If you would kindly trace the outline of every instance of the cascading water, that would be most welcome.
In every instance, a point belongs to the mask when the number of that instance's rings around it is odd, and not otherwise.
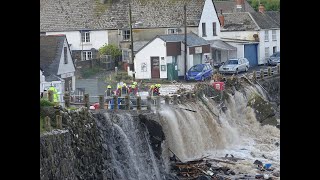
[[[99,126],[103,129],[104,142],[103,146],[107,152],[108,156],[105,160],[105,166],[106,172],[105,177],[112,177],[112,179],[123,180],[160,180],[161,176],[159,166],[159,162],[155,157],[149,141],[149,135],[147,129],[139,122],[133,119],[131,115],[127,114],[117,114],[111,115],[107,113],[105,114],[105,122],[100,122]]]
[[[273,126],[268,125],[262,126],[256,119],[255,113],[253,109],[247,105],[248,100],[255,94],[259,94],[264,98],[266,98],[265,94],[261,95],[262,90],[252,86],[248,86],[242,91],[235,91],[233,95],[229,94],[229,98],[225,103],[227,111],[219,113],[218,105],[210,98],[204,98],[195,102],[189,102],[182,105],[180,104],[175,108],[163,107],[160,113],[160,123],[167,138],[166,143],[168,147],[173,151],[180,160],[185,161],[205,156],[214,157],[223,157],[227,154],[232,154],[236,157],[246,159],[235,165],[235,171],[246,173],[255,173],[252,164],[254,160],[259,160],[265,163],[272,163],[275,168],[280,169],[280,147],[274,144],[280,141],[280,130]],[[181,109],[182,108],[191,109],[198,112],[192,112]]]

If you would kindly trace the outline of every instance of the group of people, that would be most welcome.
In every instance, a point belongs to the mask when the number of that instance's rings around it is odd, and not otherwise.
[[[160,90],[161,84],[153,84],[155,85],[151,85],[149,91],[149,95],[152,96],[159,96],[160,94]]]
[[[115,95],[120,96],[129,94],[131,96],[136,96],[138,92],[138,87],[137,82],[133,81],[135,82],[132,82],[132,84],[127,86],[126,83],[120,84],[118,85],[116,90],[114,92],[112,89],[111,85],[108,85],[107,87],[106,94],[107,96],[111,96]]]

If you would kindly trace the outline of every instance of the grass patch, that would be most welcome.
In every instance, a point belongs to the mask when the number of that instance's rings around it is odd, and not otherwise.
[[[56,104],[53,102],[51,102],[45,99],[40,99],[40,105],[41,107],[48,106],[53,106]]]

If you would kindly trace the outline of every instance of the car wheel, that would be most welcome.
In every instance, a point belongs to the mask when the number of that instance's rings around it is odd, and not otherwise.
[[[245,72],[248,72],[248,67],[246,67],[245,70]]]
[[[235,74],[238,75],[239,71],[238,73],[238,69],[237,68]]]

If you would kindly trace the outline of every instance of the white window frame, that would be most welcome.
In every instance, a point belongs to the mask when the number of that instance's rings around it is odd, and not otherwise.
[[[81,56],[82,61],[87,60],[93,59],[92,58],[92,52],[90,51],[82,51]]]
[[[268,42],[269,40],[269,31],[267,30],[265,30],[265,34],[264,39],[265,37],[265,42]]]
[[[201,27],[202,25],[202,37],[207,37],[206,27],[206,23],[202,23]]]
[[[265,58],[268,58],[270,56],[269,51],[269,47],[265,47]]]
[[[124,29],[126,30],[122,30],[122,37],[124,41],[130,41],[131,38],[130,29]],[[127,37],[128,36],[128,38],[124,38]]]
[[[84,43],[90,43],[90,32],[88,31],[83,31],[85,32],[81,32],[81,42]]]
[[[167,30],[167,34],[178,34],[178,28],[168,28]]]
[[[272,30],[272,40],[275,41],[277,40],[276,35],[276,30]]]

